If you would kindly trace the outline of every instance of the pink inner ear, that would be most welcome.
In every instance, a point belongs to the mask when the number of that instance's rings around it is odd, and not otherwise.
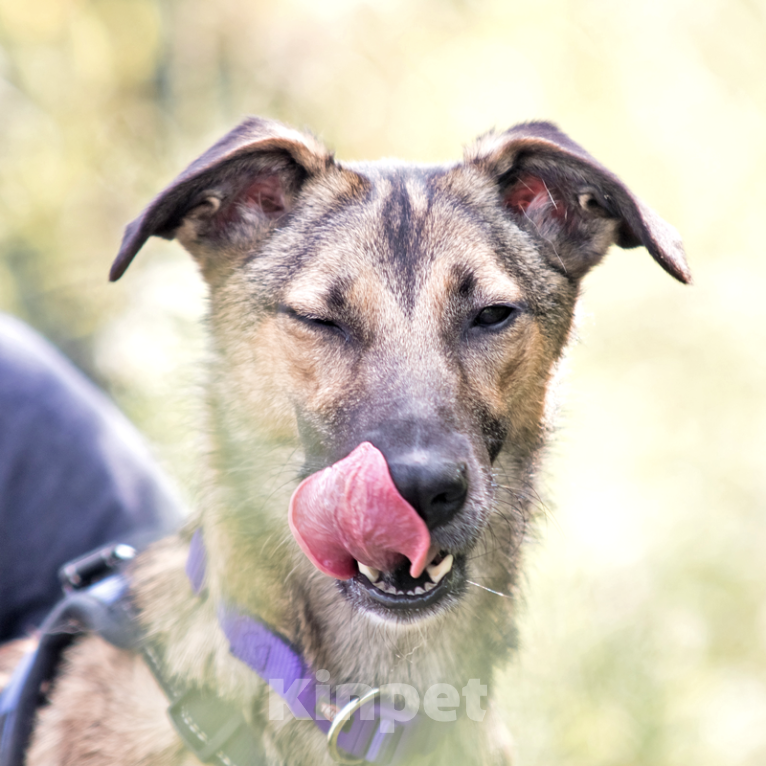
[[[530,175],[522,175],[506,193],[503,201],[506,207],[532,218],[539,216],[552,216],[562,222],[566,217],[566,210],[562,201],[556,197],[553,190],[541,178]]]
[[[260,177],[250,184],[238,198],[238,202],[258,207],[266,216],[276,216],[285,211],[286,207],[284,192],[280,179],[275,175]]]
[[[283,186],[279,176],[274,175],[259,175],[245,187],[233,196],[227,199],[222,209],[217,212],[214,218],[214,225],[219,232],[223,231],[231,224],[242,220],[244,212],[247,208],[257,209],[267,218],[276,218],[286,211],[287,207]]]

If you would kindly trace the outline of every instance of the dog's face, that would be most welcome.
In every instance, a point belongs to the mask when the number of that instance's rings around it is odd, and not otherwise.
[[[295,414],[309,473],[333,464],[367,441],[383,454],[397,490],[427,523],[437,567],[450,553],[454,566],[436,585],[428,571],[413,580],[404,561],[393,571],[367,573],[339,582],[340,592],[361,608],[397,619],[424,616],[460,597],[467,559],[484,534],[495,494],[492,466],[506,444],[517,463],[530,460],[540,441],[547,380],[567,334],[575,292],[568,280],[549,266],[498,202],[496,190],[462,168],[432,170],[370,166],[355,170],[346,193],[326,191],[334,211],[328,222],[325,209],[299,212],[288,233],[277,232],[260,260],[247,269],[254,282],[263,283],[271,272],[289,268],[297,229],[300,233],[302,261],[276,290],[257,339]],[[556,316],[546,315],[545,303],[559,307]],[[364,188],[358,195],[352,191],[361,178]]]
[[[149,235],[177,236],[197,259],[210,286],[215,359],[210,401],[216,423],[214,465],[222,491],[213,538],[220,534],[222,593],[278,621],[252,583],[300,581],[290,601],[315,602],[345,621],[356,615],[409,625],[456,610],[466,597],[468,579],[502,592],[512,586],[518,546],[528,512],[535,461],[544,440],[549,382],[569,335],[580,280],[614,241],[628,248],[642,243],[672,275],[686,282],[689,274],[675,232],[636,200],[618,180],[551,125],[535,123],[481,139],[460,164],[428,168],[387,162],[341,166],[312,139],[270,122],[251,119],[197,161],[130,226],[112,276],[117,279]],[[324,502],[312,488],[319,521],[301,507],[294,518],[322,542],[307,541],[318,568],[339,550],[356,563],[334,582],[316,571],[287,534],[287,502],[277,499],[280,486],[293,491],[298,481],[333,466],[338,498],[364,480],[380,500],[375,509],[346,507],[343,499]],[[405,555],[406,537],[414,529],[428,551],[418,572]],[[301,466],[289,476],[267,467],[298,448]],[[363,450],[366,443],[384,458],[384,470]]]

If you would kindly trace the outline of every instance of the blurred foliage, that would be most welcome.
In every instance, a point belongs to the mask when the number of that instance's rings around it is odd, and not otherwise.
[[[154,444],[160,458],[192,495],[197,469],[195,391],[199,374],[194,361],[205,349],[197,321],[204,311],[204,288],[177,244],[153,241],[118,285],[108,286],[105,277],[125,223],[190,160],[246,113],[265,114],[315,131],[345,159],[394,155],[425,161],[459,157],[460,145],[489,128],[532,118],[553,119],[623,177],[684,234],[697,284],[690,289],[671,282],[642,251],[617,252],[587,280],[580,343],[573,349],[562,421],[546,475],[552,507],[538,545],[532,545],[521,620],[522,650],[503,680],[503,699],[518,745],[520,766],[554,763],[572,766],[754,766],[766,763],[766,470],[766,362],[766,260],[761,242],[766,196],[766,8],[765,0],[645,0],[641,3],[557,0],[521,3],[504,0],[218,0],[0,0],[0,306],[35,325],[112,393]]]

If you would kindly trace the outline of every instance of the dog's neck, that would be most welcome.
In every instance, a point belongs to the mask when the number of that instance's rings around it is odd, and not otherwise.
[[[296,718],[312,720],[316,727],[327,736],[329,749],[339,748],[342,754],[367,761],[394,764],[411,755],[430,751],[434,747],[433,725],[420,714],[407,720],[402,720],[393,703],[382,698],[380,689],[367,689],[361,699],[370,699],[365,707],[356,703],[351,694],[346,701],[339,701],[338,690],[334,695],[327,683],[330,674],[325,670],[314,672],[308,665],[301,652],[284,637],[252,615],[240,612],[236,607],[220,604],[218,608],[219,625],[228,640],[231,654],[243,662],[270,686],[271,691],[282,698]],[[186,572],[195,594],[200,597],[205,590],[207,558],[201,529],[197,529],[191,540],[186,566]]]

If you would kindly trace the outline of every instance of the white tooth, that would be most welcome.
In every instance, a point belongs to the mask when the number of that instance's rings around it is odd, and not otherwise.
[[[364,574],[371,583],[375,583],[378,579],[380,575],[380,571],[374,568],[367,566],[358,561],[358,567],[360,572]]]
[[[427,562],[426,566],[430,566],[436,557],[437,557],[441,550],[439,546],[435,544],[432,544],[429,549],[427,557]]]
[[[426,582],[424,585],[425,592],[428,592],[437,586],[432,582]]]
[[[377,584],[379,588],[385,592],[395,594],[398,592],[394,586],[383,583],[381,584]]]
[[[449,554],[437,565],[430,565],[426,570],[434,584],[438,584],[445,575],[451,570],[453,562],[453,554]]]
[[[420,595],[425,593],[425,591],[423,587],[417,586],[414,591],[415,596],[416,595]]]
[[[374,583],[375,587],[385,592],[388,586],[382,581],[380,581]]]

